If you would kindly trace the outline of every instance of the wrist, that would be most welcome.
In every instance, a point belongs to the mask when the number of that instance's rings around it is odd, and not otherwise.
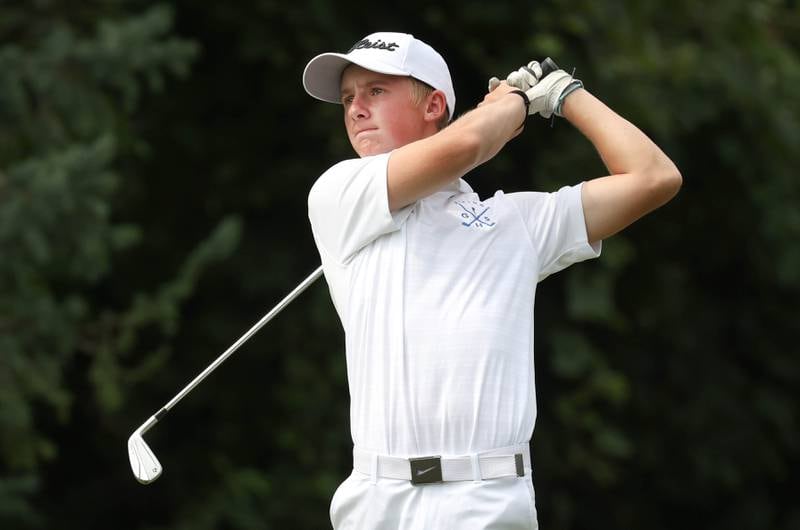
[[[517,129],[524,127],[528,114],[529,116],[530,99],[524,91],[518,89],[510,92],[507,94],[512,94],[518,96],[522,99],[524,109],[524,113],[521,124]]]
[[[561,109],[561,116],[572,123],[576,117],[582,113],[585,108],[585,102],[586,98],[589,94],[588,90],[582,89],[580,90],[576,90],[571,93],[569,98],[565,98],[562,102]]]
[[[568,97],[574,92],[582,88],[583,88],[583,83],[577,79],[573,79],[563,90],[560,95],[557,103],[555,107],[554,111],[557,116],[564,117],[562,112],[564,104]]]

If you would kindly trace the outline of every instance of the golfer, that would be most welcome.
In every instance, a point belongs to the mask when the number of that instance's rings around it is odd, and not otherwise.
[[[342,105],[345,130],[358,157],[337,163],[317,179],[308,196],[309,217],[333,302],[345,331],[354,470],[333,495],[329,516],[336,530],[538,529],[529,445],[536,417],[533,310],[537,282],[574,263],[600,255],[601,241],[673,198],[682,183],[676,166],[647,136],[581,87],[582,83],[560,69],[543,76],[540,64],[532,61],[502,82],[493,79],[481,104],[452,122],[457,102],[446,62],[432,47],[406,33],[374,33],[354,44],[347,53],[324,53],[309,61],[302,80],[310,96]],[[595,146],[610,174],[552,192],[497,193],[481,199],[461,177],[491,159],[522,130],[528,115],[563,116]]]

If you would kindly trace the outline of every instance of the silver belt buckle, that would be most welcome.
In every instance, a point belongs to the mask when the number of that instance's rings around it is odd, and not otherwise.
[[[409,458],[411,474],[411,482],[413,485],[437,483],[442,482],[442,477],[441,456],[427,456],[429,457]]]

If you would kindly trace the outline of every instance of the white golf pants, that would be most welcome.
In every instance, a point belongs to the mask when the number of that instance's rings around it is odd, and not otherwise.
[[[476,481],[462,481],[414,485],[410,481],[380,477],[373,479],[370,475],[355,471],[338,487],[332,499],[330,510],[331,521],[334,530],[538,530],[535,496],[528,459],[526,457],[526,475],[521,477],[513,476]]]

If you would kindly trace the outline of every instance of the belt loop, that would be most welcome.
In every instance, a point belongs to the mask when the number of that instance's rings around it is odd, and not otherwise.
[[[378,483],[378,467],[379,463],[378,458],[378,454],[375,452],[370,452],[371,476],[371,482],[373,485]]]
[[[473,478],[473,483],[478,483],[482,481],[479,458],[478,454],[473,453],[470,456],[472,466]]]

